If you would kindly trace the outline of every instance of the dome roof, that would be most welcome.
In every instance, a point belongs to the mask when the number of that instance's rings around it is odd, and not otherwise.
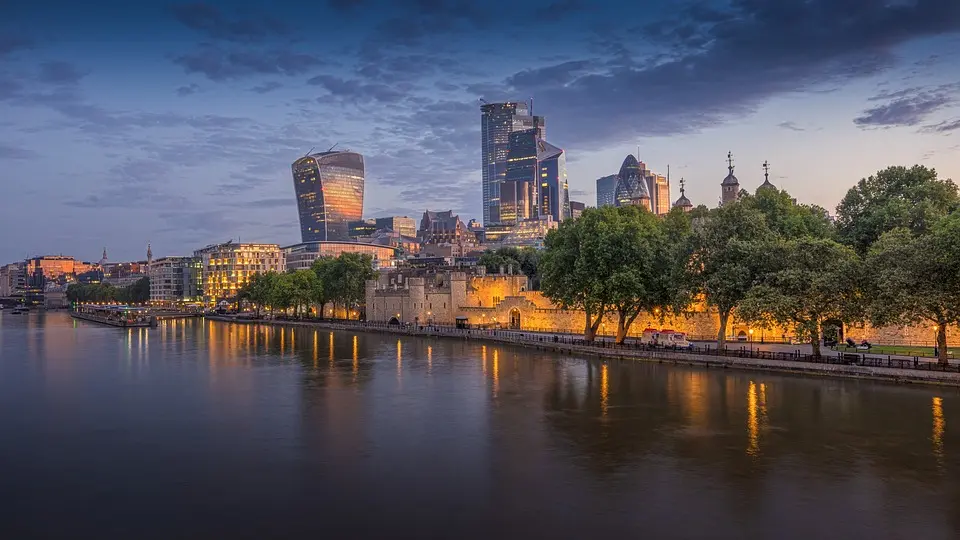
[[[738,178],[734,175],[732,167],[728,174],[722,182],[722,185],[726,186],[729,185],[739,185]]]
[[[684,195],[686,194],[681,193],[681,196],[674,202],[673,207],[686,208],[692,208],[693,206],[692,202]]]
[[[772,189],[776,190],[777,189],[775,185],[771,183],[770,183],[768,179],[767,178],[764,182],[758,189]]]

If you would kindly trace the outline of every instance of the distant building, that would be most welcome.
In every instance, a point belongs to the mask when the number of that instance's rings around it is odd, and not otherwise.
[[[728,174],[721,183],[721,205],[725,205],[737,201],[739,198],[740,187],[738,179],[734,174],[734,169],[732,152],[728,152],[727,160],[728,162]]]
[[[673,207],[682,209],[686,212],[691,211],[694,207],[692,203],[685,195],[685,182],[683,178],[681,178],[680,183],[680,196],[677,201],[673,203]]]
[[[211,245],[195,251],[194,256],[199,262],[201,281],[201,294],[205,303],[214,303],[223,300],[236,298],[237,293],[248,281],[253,274],[271,271],[285,272],[285,262],[284,255],[279,246],[275,244],[236,243],[229,241],[225,243]]]
[[[352,221],[348,223],[348,236],[352,239],[367,237],[376,232],[378,228],[376,222],[371,219],[360,220]]]
[[[481,100],[481,151],[482,181],[482,219],[484,227],[501,222],[500,209],[501,185],[506,179],[508,156],[511,132],[535,128],[539,139],[545,138],[545,121],[543,117],[533,116],[528,103],[518,102],[488,103]]]
[[[617,176],[617,185],[615,194],[616,200],[616,206],[640,206],[652,211],[651,198],[648,188],[648,184],[644,173],[646,172],[636,158],[631,154],[626,157]]]
[[[425,211],[421,220],[418,234],[423,244],[462,243],[474,244],[476,240],[473,232],[468,229],[458,215],[453,214],[452,210],[441,212]]]
[[[765,179],[763,184],[758,188],[758,191],[762,189],[771,189],[777,191],[776,186],[769,181],[769,163],[765,160],[763,164],[764,174]]]
[[[615,197],[617,181],[618,176],[614,174],[597,179],[596,183],[597,199],[597,207],[610,206],[616,206],[616,197]]]
[[[316,260],[322,257],[337,257],[344,253],[357,253],[371,256],[375,268],[385,268],[394,265],[397,249],[393,247],[369,243],[353,242],[306,242],[282,248],[285,260],[285,268],[292,271],[309,269]]]
[[[538,216],[550,215],[554,221],[559,222],[569,218],[571,213],[565,155],[565,151],[541,139],[537,143],[537,162],[540,206]]]
[[[554,221],[551,215],[541,216],[542,217],[522,221],[518,223],[511,229],[510,233],[503,237],[500,243],[502,246],[521,247],[532,247],[539,248],[543,247],[546,236],[550,231],[558,228],[558,222]]]
[[[303,156],[292,164],[293,180],[297,198],[301,235],[303,242],[322,241],[349,241],[348,222],[361,220],[364,194],[364,161],[362,155],[348,151],[330,151]]]
[[[5,265],[0,268],[0,297],[10,297],[22,295],[26,285],[26,272],[24,263],[19,262]]]
[[[482,222],[479,221],[475,219],[470,219],[467,224],[468,228],[473,231],[482,230],[483,226]]]
[[[389,230],[408,237],[415,237],[417,229],[416,223],[414,219],[406,216],[395,216],[391,217],[384,217],[375,219],[376,230]]]
[[[585,209],[585,204],[581,202],[575,201],[570,201],[571,217],[573,219],[579,218],[582,213]]]
[[[150,301],[159,304],[170,304],[180,302],[189,302],[199,300],[201,285],[200,260],[193,257],[176,256],[159,258],[151,262],[149,269],[150,277]]]
[[[670,190],[670,186],[668,177],[654,173],[648,171],[647,178],[649,191],[651,195],[651,203],[652,211],[658,215],[664,215],[669,213],[672,204]]]
[[[72,281],[76,273],[76,262],[74,258],[67,256],[58,255],[54,256],[44,256],[27,259],[25,265],[26,281],[28,286],[44,289],[48,283],[65,283],[69,280]]]

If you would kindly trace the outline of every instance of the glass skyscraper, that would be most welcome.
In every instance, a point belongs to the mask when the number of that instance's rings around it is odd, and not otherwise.
[[[360,220],[362,215],[364,188],[364,164],[362,155],[348,151],[330,151],[303,156],[292,164],[293,181],[297,198],[302,242],[325,241],[349,241],[349,222]]]
[[[523,102],[488,103],[481,101],[482,204],[483,222],[484,226],[501,223],[500,200],[500,186],[506,179],[508,155],[510,148],[510,134],[515,131],[530,129],[536,129],[538,138],[545,138],[545,122],[543,117],[531,116],[528,104]]]
[[[597,179],[596,183],[597,199],[597,207],[608,206],[615,206],[616,202],[615,194],[618,177],[615,175],[610,175]]]
[[[565,158],[565,153],[562,149],[542,140],[538,141],[537,158],[539,175],[539,197],[540,205],[539,216],[551,215],[554,221],[560,222],[571,217],[571,211],[569,198]]]

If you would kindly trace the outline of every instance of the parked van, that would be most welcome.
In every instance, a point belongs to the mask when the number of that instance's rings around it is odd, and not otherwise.
[[[692,344],[688,341],[685,333],[675,331],[671,329],[656,330],[651,328],[646,328],[641,336],[640,341],[644,344],[672,348],[691,348]]]

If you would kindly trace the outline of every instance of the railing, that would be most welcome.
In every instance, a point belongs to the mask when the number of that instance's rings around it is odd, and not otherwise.
[[[734,358],[785,361],[832,365],[853,365],[901,369],[960,373],[960,363],[939,364],[935,359],[923,359],[919,357],[906,358],[890,356],[874,356],[863,354],[825,352],[819,356],[802,353],[799,349],[792,351],[779,351],[757,350],[747,346],[719,349],[715,346],[705,345],[695,345],[685,348],[649,344],[636,341],[618,344],[601,336],[593,342],[588,342],[581,337],[553,332],[540,332],[528,330],[512,330],[461,328],[437,325],[392,324],[385,322],[370,322],[336,319],[300,319],[280,322],[321,323],[328,327],[347,330],[358,329],[381,329],[396,333],[420,336],[443,336],[485,339],[493,339],[507,343],[540,343],[546,345],[560,345],[577,347],[579,351],[590,353],[620,352],[649,353],[662,352],[679,355],[710,356],[720,358]]]

